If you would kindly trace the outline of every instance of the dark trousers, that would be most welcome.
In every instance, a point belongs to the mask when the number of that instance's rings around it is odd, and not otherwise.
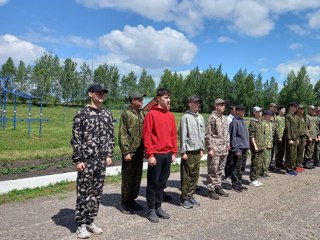
[[[170,175],[170,168],[172,157],[172,153],[168,153],[164,154],[154,154],[154,158],[155,157],[157,162],[155,166],[148,166],[147,177],[146,199],[149,209],[157,209],[162,206],[161,205],[163,200],[163,191],[166,186],[166,184]]]
[[[241,185],[242,183],[242,177],[245,170],[247,157],[247,150],[242,150],[241,153],[240,157],[236,155],[234,151],[232,154],[233,161],[232,164],[232,171],[231,176],[232,184],[235,185]]]
[[[275,162],[275,166],[278,168],[283,168],[284,166],[284,160],[283,160],[285,152],[285,147],[286,141],[284,140],[281,141],[277,140],[276,146],[276,150],[275,155],[276,153]]]
[[[187,152],[188,159],[186,160],[181,160],[181,200],[183,200],[187,198],[188,197],[193,197],[193,194],[197,186],[199,177],[200,167],[201,156],[200,155],[200,150],[196,150],[198,151],[191,151]]]
[[[233,152],[229,151],[226,162],[225,169],[225,178],[227,178],[231,176],[232,172],[232,164],[233,160],[232,153]]]
[[[86,167],[82,172],[78,172],[77,181],[77,185],[76,189],[77,193],[77,197],[75,215],[75,221],[79,227],[81,224],[91,224],[94,220],[97,215],[100,203],[101,195],[103,191],[106,169],[105,159],[102,160],[96,159],[86,163]]]
[[[122,159],[122,174],[121,195],[122,203],[126,204],[132,201],[138,197],[140,188],[142,174],[143,168],[143,159],[144,155],[143,150],[143,145],[141,145],[133,155],[130,161],[125,161],[123,156]]]

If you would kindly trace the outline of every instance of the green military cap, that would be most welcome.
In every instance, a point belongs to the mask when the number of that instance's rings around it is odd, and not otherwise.
[[[298,104],[298,109],[304,109],[305,107],[305,106],[300,104],[299,106]]]
[[[222,104],[226,103],[226,100],[220,99],[221,98],[217,99],[214,101],[215,106],[216,105],[218,104]]]
[[[143,94],[137,91],[135,91],[129,94],[129,100],[132,101],[133,99],[137,99],[142,98],[146,96],[146,94]]]

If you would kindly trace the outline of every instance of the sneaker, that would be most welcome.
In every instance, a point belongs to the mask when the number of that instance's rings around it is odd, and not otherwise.
[[[305,166],[304,164],[304,169],[314,169],[314,167],[308,164],[306,164]]]
[[[219,195],[220,196],[225,197],[229,197],[229,194],[227,193],[219,186],[220,187],[216,187],[215,189],[215,193]]]
[[[298,173],[293,170],[291,170],[287,172],[287,174],[292,176],[296,176]]]
[[[148,212],[147,218],[150,222],[154,223],[158,223],[159,222],[159,218],[156,213],[155,209],[150,209]]]
[[[220,197],[219,196],[215,191],[211,190],[209,190],[208,197],[214,200],[219,200]]]
[[[144,209],[144,207],[136,202],[134,199],[133,201],[132,201],[128,204],[130,208],[131,209],[135,211],[143,211]]]
[[[241,191],[242,193],[242,188],[237,184],[235,185],[233,185],[233,190],[240,193]]]
[[[192,197],[191,198],[190,196],[189,201],[192,205],[193,206],[195,207],[200,206],[200,203],[197,201]]]
[[[223,180],[225,181],[223,182],[227,183],[231,183],[231,178],[229,177]]]
[[[248,191],[248,188],[242,185],[238,186],[240,187],[242,191]]]
[[[303,173],[305,171],[304,168],[298,167],[296,167],[295,170],[297,173]]]
[[[312,165],[315,167],[320,167],[320,162],[316,162]]]
[[[156,210],[156,215],[160,218],[165,219],[169,219],[170,217],[171,216],[167,213],[161,208],[161,207]]]
[[[83,239],[90,238],[91,234],[88,231],[85,224],[83,224],[77,228],[76,233],[78,237],[78,238]]]
[[[250,184],[251,186],[260,187],[261,186],[259,182],[256,180],[252,181]]]
[[[189,209],[193,208],[193,206],[191,202],[190,202],[188,198],[186,199],[185,199],[180,202],[181,206],[182,206],[187,209]]]
[[[123,203],[121,203],[119,207],[119,209],[122,213],[127,214],[134,214],[134,212],[131,208],[129,204]]]
[[[92,223],[88,225],[86,225],[88,231],[94,234],[98,235],[103,233],[103,230],[95,225],[96,224]]]
[[[163,192],[163,201],[168,202],[173,200],[173,199],[170,195],[165,192]]]
[[[265,185],[264,184],[257,180],[256,180],[259,185],[261,186]]]

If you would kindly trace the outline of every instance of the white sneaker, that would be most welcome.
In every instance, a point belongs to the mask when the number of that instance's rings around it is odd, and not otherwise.
[[[103,232],[103,230],[95,225],[96,224],[92,223],[88,225],[86,225],[88,230],[89,231],[93,233],[94,234],[99,235],[97,234],[102,234]]]
[[[256,180],[261,187],[263,184],[264,183],[262,183],[257,180]]]
[[[253,181],[249,184],[256,187],[262,186],[259,184],[261,183],[256,180]]]
[[[90,238],[91,234],[88,232],[85,224],[82,224],[81,227],[80,225],[76,231],[78,238],[83,239]]]

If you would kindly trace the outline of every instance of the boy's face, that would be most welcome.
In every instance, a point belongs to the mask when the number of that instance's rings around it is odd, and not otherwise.
[[[190,102],[189,105],[189,109],[190,111],[195,113],[198,112],[199,112],[200,108],[200,102],[198,101],[196,102]]]
[[[215,107],[216,112],[221,113],[223,113],[225,110],[225,104],[223,103],[219,103],[221,104],[216,104]]]
[[[262,114],[262,111],[256,111],[255,113],[254,111],[255,118],[261,118]]]
[[[286,111],[286,110],[287,109],[283,108],[279,110],[279,114],[280,114],[284,115]]]
[[[272,115],[264,115],[264,119],[267,121],[271,121],[272,117]]]
[[[298,108],[297,111],[298,116],[299,115],[303,115],[304,113],[304,108]]]
[[[132,107],[135,109],[141,109],[143,105],[143,98],[136,98],[132,100]]]
[[[95,92],[89,92],[88,94],[92,101],[96,104],[102,104],[104,101],[105,95],[106,97],[106,93],[105,93],[102,91],[99,91]]]
[[[158,104],[162,109],[166,109],[169,110],[170,108],[170,96],[166,94],[162,96],[157,96],[157,100]]]
[[[236,110],[236,115],[242,118],[245,116],[245,110]]]

